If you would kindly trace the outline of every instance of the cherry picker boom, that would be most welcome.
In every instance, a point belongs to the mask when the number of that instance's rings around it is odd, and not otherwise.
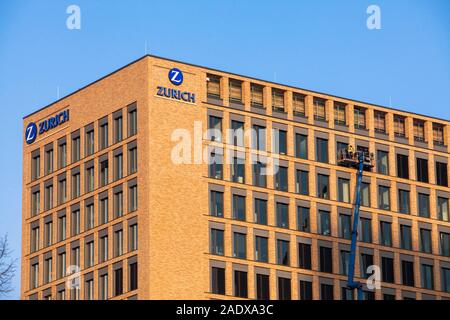
[[[363,299],[363,292],[362,283],[354,280],[356,251],[359,219],[359,214],[361,202],[361,186],[364,169],[370,169],[373,167],[372,163],[373,155],[369,156],[368,152],[360,151],[353,152],[350,146],[349,148],[352,151],[345,150],[339,154],[338,164],[349,167],[357,168],[356,198],[355,203],[353,217],[353,223],[351,235],[351,244],[348,268],[348,276],[347,287],[351,290],[352,294],[356,288],[357,292],[358,301]]]

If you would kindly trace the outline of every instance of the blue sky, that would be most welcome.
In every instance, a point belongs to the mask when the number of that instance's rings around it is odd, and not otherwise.
[[[0,118],[3,122],[0,127],[1,146],[6,152],[0,159],[1,176],[0,203],[0,235],[8,233],[16,258],[20,258],[21,206],[21,179],[22,117],[57,99],[57,86],[61,97],[144,55],[146,42],[148,53],[273,81],[446,119],[450,119],[450,0],[406,0],[386,1],[382,0],[326,1],[241,1],[147,1],[53,0],[25,1],[0,1]],[[381,8],[381,30],[370,30],[366,27],[367,7],[373,3]],[[81,30],[66,29],[67,8],[72,3],[81,8]],[[19,274],[14,281],[15,291],[8,298],[19,298]]]

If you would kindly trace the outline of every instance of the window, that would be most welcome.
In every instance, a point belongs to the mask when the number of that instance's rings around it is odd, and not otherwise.
[[[365,218],[360,218],[359,230],[359,240],[366,243],[371,243],[372,241],[372,223],[371,219]]]
[[[306,116],[305,97],[304,95],[297,93],[293,93],[293,112],[294,116],[298,116],[302,117]]]
[[[237,103],[242,104],[242,81],[237,80],[233,79],[229,79],[229,99],[231,103]]]
[[[281,191],[288,191],[288,169],[287,167],[279,166],[274,169],[276,169],[275,178],[275,189]]]
[[[254,107],[260,108],[264,108],[263,88],[262,86],[255,84],[251,83],[250,86],[251,102],[251,106]]]
[[[86,156],[92,155],[94,152],[94,147],[95,142],[94,137],[94,129],[90,129],[92,130],[87,131],[85,135],[85,152]]]
[[[362,182],[361,185],[361,205],[366,207],[370,207],[370,185],[371,184]]]
[[[346,239],[350,239],[351,237],[351,215],[341,214],[339,216],[339,227],[340,237]]]
[[[71,265],[78,267],[80,267],[80,248],[78,247],[76,247],[71,249]]]
[[[366,279],[370,277],[372,273],[368,273],[368,268],[374,264],[374,262],[373,255],[364,253],[362,253],[361,256],[361,261],[360,266],[361,270],[360,271],[361,277],[366,278]]]
[[[94,282],[92,279],[90,280],[85,281],[85,300],[93,300],[94,298]]]
[[[135,110],[130,110],[128,113],[128,136],[132,136],[137,134],[137,109],[133,109]]]
[[[72,199],[78,198],[81,194],[81,185],[80,178],[80,174],[79,172],[72,175]]]
[[[123,178],[123,154],[121,153],[114,156],[114,180],[116,181],[122,178]]]
[[[317,177],[317,187],[318,189],[317,194],[319,198],[328,199],[329,199],[329,177],[328,175],[318,174]]]
[[[262,126],[257,125],[253,125],[252,130],[252,148],[257,150],[264,151],[265,151],[266,143],[266,128]]]
[[[440,124],[434,123],[433,124],[433,138],[434,144],[440,146],[444,146],[445,142],[444,141],[444,126]]]
[[[428,160],[419,158],[416,159],[417,180],[417,181],[422,182],[428,183],[429,180],[428,175]]]
[[[129,232],[128,239],[129,247],[129,251],[134,251],[138,249],[138,226],[136,223],[129,226]]]
[[[391,223],[383,221],[380,221],[380,244],[386,246],[392,246],[392,238]]]
[[[49,210],[53,208],[53,185],[49,185],[45,187],[44,198],[45,202],[44,203],[44,208],[45,210]]]
[[[210,154],[209,163],[209,176],[210,178],[219,179],[223,179],[223,156],[221,153],[217,153],[213,150]],[[221,152],[223,151],[219,150],[217,150]]]
[[[65,289],[62,289],[58,291],[57,294],[57,300],[66,300],[66,298]]]
[[[31,229],[30,246],[30,252],[32,253],[38,251],[40,247],[40,229],[39,227],[35,227]]]
[[[267,184],[266,167],[262,162],[257,161],[257,162],[253,164],[253,184],[256,186],[265,188]]]
[[[408,157],[407,155],[397,154],[397,174],[399,178],[409,179],[409,172]]]
[[[207,96],[212,98],[216,98],[220,99],[220,95],[221,87],[220,83],[221,77],[216,75],[208,74],[207,75]]]
[[[31,174],[31,178],[33,181],[39,178],[40,176],[40,155],[38,154],[33,156],[32,157]]]
[[[122,141],[123,137],[123,120],[122,116],[119,116],[114,119],[114,143],[118,143],[118,142]]]
[[[300,292],[300,299],[303,300],[312,300],[312,282],[308,281],[300,280],[299,286]]]
[[[382,281],[385,282],[390,283],[394,283],[394,262],[392,258],[386,257],[381,257],[382,267],[381,266],[382,277]]]
[[[328,163],[328,139],[316,138],[316,159],[318,162],[327,163]]]
[[[49,246],[53,244],[53,222],[51,221],[47,222],[46,222],[44,226],[44,246]]]
[[[279,240],[278,238],[277,243],[277,263],[280,265],[289,266],[290,262],[289,251],[289,241]]]
[[[344,103],[336,102],[334,102],[334,118],[335,124],[345,126],[346,124],[346,107]]]
[[[52,173],[54,168],[53,163],[54,159],[53,148],[47,150],[46,149],[45,156],[45,174],[49,174]],[[45,148],[47,149],[47,147]]]
[[[442,285],[441,290],[445,292],[450,293],[450,269],[446,268],[442,268],[441,271],[442,274],[441,279]]]
[[[342,178],[338,178],[338,201],[343,202],[349,203],[350,201],[350,180],[348,179]]]
[[[100,237],[99,242],[99,263],[102,263],[108,260],[108,237],[107,235],[105,236]]]
[[[59,253],[57,259],[57,275],[58,279],[66,276],[66,252],[61,252],[63,253]]]
[[[317,120],[322,121],[326,121],[326,110],[325,99],[315,98],[313,99],[314,109],[314,119]]]
[[[419,216],[429,218],[430,216],[430,198],[428,194],[418,193],[418,212]]]
[[[234,182],[241,183],[245,183],[245,159],[240,158],[236,157],[233,157],[233,162],[231,166],[231,171],[232,181]]]
[[[375,132],[382,133],[386,133],[386,125],[385,118],[386,114],[382,112],[378,111],[375,111],[374,114],[374,118]]]
[[[223,230],[213,229],[211,229],[210,246],[210,253],[213,254],[220,255],[224,255],[224,234]]]
[[[297,206],[297,228],[299,231],[306,232],[310,232],[310,209],[306,207]]]
[[[233,120],[231,122],[232,136],[230,140],[233,141],[233,145],[243,147],[244,145],[244,122]]]
[[[311,270],[312,265],[311,262],[311,245],[309,244],[302,243],[298,243],[298,266],[299,268]]]
[[[129,174],[133,174],[133,173],[137,172],[137,159],[138,161],[137,154],[137,147],[133,147],[128,150],[128,164],[129,162],[128,168]]]
[[[62,204],[66,202],[67,198],[67,181],[64,177],[64,179],[60,179],[58,183],[58,204]]]
[[[309,172],[307,171],[300,170],[296,170],[296,193],[304,195],[309,195]]]
[[[217,294],[225,294],[225,269],[216,267],[212,267],[211,270],[211,289],[212,293]]]
[[[73,210],[71,214],[71,236],[74,236],[79,234],[80,232],[80,210]]]
[[[449,203],[447,198],[439,197],[437,199],[437,203],[438,209],[437,207],[438,215],[438,219],[442,221],[449,221]]]
[[[241,233],[235,232],[233,234],[233,257],[244,259],[246,259],[246,235]]]
[[[94,226],[94,204],[87,204],[85,208],[85,220],[86,230],[92,229]]]
[[[377,150],[377,171],[378,173],[388,175],[389,173],[389,166],[388,162],[389,160],[388,156],[389,154],[387,151]]]
[[[400,225],[400,244],[402,249],[408,250],[412,250],[412,235],[411,226],[404,225]]]
[[[277,227],[284,228],[289,228],[289,215],[288,204],[276,202],[276,211]]]
[[[34,289],[38,287],[39,285],[39,263],[34,263],[36,264],[31,265],[31,267],[30,274],[31,272],[30,279],[30,289]]]
[[[448,233],[440,232],[439,236],[440,244],[440,254],[443,256],[450,257],[450,234]]]
[[[268,262],[268,238],[259,236],[255,236],[255,260],[261,262]]]
[[[283,112],[285,111],[284,106],[284,92],[285,91],[273,88],[272,89],[272,107],[274,111]]]
[[[129,209],[128,207],[129,212],[133,212],[137,210],[138,208],[138,189],[137,185],[132,185],[134,186],[130,186],[128,192],[128,197]]]
[[[398,192],[399,211],[400,213],[409,214],[410,210],[410,192],[406,190],[399,189]]]
[[[295,136],[295,155],[297,158],[306,159],[308,158],[307,137],[306,135],[296,133]]]
[[[331,235],[330,213],[330,212],[322,210],[319,210],[318,213],[318,233],[322,235],[329,236]]]
[[[94,264],[94,241],[89,241],[91,242],[86,243],[85,248],[85,268],[88,268],[93,266]]]
[[[236,297],[247,298],[248,294],[248,293],[247,272],[235,270],[234,273],[234,293]]]
[[[66,239],[67,230],[66,227],[66,217],[65,215],[58,217],[58,241],[62,241]]]
[[[404,138],[406,137],[405,122],[405,118],[401,116],[397,115],[394,115],[394,132],[395,136]]]
[[[278,299],[281,300],[291,300],[291,279],[280,277],[278,277]]]
[[[221,142],[222,140],[222,118],[213,116],[209,116],[208,136],[211,141],[216,141]]]
[[[245,213],[246,200],[244,196],[237,195],[233,195],[233,219],[238,220],[245,221],[246,219],[246,211]]]
[[[88,193],[94,190],[94,166],[92,166],[88,168],[87,167],[86,171],[85,180],[86,188],[86,193]]]
[[[256,274],[256,296],[257,300],[269,300],[270,298],[270,292],[269,275],[260,274]]]
[[[334,298],[333,289],[333,285],[327,284],[322,283],[320,286],[320,299],[323,300],[333,300]]]
[[[64,142],[59,142],[58,149],[58,167],[59,169],[64,168],[67,164],[67,145],[64,138]]]
[[[347,287],[341,287],[341,300],[345,301],[349,301],[354,300],[354,295],[352,290]]]
[[[99,214],[99,225],[104,224],[105,224],[109,221],[108,206],[108,198],[106,197],[102,199],[100,199],[99,203],[100,201],[99,209],[100,207]]]
[[[409,261],[404,261],[404,259],[401,263],[402,283],[403,285],[410,286],[414,286],[414,267],[413,262]]]
[[[108,298],[108,274],[106,274],[99,277],[99,300],[107,300]]]
[[[114,193],[114,204],[113,202],[114,218],[116,218],[121,217],[123,214],[123,192],[121,191],[117,191],[119,192]]]
[[[40,213],[40,191],[38,190],[33,192],[32,191],[31,200],[31,215],[34,216]]]
[[[421,265],[421,282],[422,288],[432,290],[434,289],[434,284],[433,267],[432,265],[422,264]]]
[[[122,255],[123,253],[123,230],[121,229],[114,232],[113,247],[114,245],[114,257],[118,257]]]
[[[100,150],[108,147],[108,123],[106,123],[101,125],[100,124],[99,133],[99,142]]]
[[[345,250],[341,250],[340,253],[340,273],[343,275],[348,275],[349,264],[349,260],[350,252]]]
[[[355,128],[358,129],[366,129],[366,109],[359,107],[354,107],[354,120]]]
[[[213,216],[219,217],[223,217],[223,192],[211,191],[210,194],[210,215]]]
[[[100,163],[100,185],[101,187],[106,185],[108,184],[109,174],[109,167],[108,160],[106,160],[101,162]]]
[[[425,142],[425,133],[424,122],[420,120],[415,119],[413,123],[414,136],[414,140],[416,141]]]
[[[323,272],[332,273],[332,249],[327,247],[319,247],[320,261],[320,272]]]
[[[114,295],[117,296],[121,295],[123,292],[123,269],[121,268],[117,268],[119,269],[114,270]]]
[[[285,155],[287,154],[287,132],[283,130],[277,129],[275,129],[271,132],[273,132],[273,137],[274,149],[273,151],[278,154]]]
[[[134,262],[129,264],[129,291],[132,291],[137,289],[138,287],[138,263],[136,262]]]
[[[435,167],[436,169],[436,184],[440,186],[444,186],[447,187],[448,185],[448,178],[447,163],[443,163],[439,162],[436,161]]]
[[[255,198],[254,201],[254,208],[255,212],[254,215],[254,219],[255,223],[260,224],[267,225],[267,201],[262,199]]]
[[[390,188],[385,186],[379,185],[378,188],[378,198],[379,206],[378,204],[379,209],[388,210],[390,210]]]

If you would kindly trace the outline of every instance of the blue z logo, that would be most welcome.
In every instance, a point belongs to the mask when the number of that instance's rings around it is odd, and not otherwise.
[[[27,126],[25,134],[25,139],[27,144],[30,144],[34,142],[37,136],[37,127],[35,123],[31,123]]]
[[[173,68],[169,71],[168,76],[171,83],[177,86],[181,85],[183,81],[183,73],[177,68]]]

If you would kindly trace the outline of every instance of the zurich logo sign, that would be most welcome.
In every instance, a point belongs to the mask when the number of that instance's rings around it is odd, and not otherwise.
[[[173,68],[169,70],[168,77],[171,83],[177,86],[181,85],[183,82],[183,73],[177,68]]]
[[[29,124],[28,125],[26,129],[26,135],[25,139],[27,144],[30,144],[34,142],[36,138],[38,133],[37,130],[37,125],[33,122]]]

